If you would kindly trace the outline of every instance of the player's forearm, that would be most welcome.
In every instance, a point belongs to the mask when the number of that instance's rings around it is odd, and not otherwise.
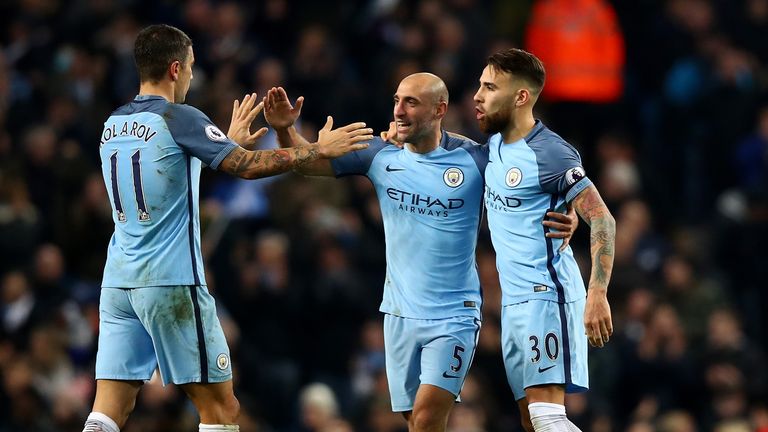
[[[318,160],[320,156],[317,146],[311,144],[282,149],[249,151],[241,148],[236,148],[222,161],[221,169],[230,174],[247,179],[254,179],[282,173],[294,169],[298,170]]]
[[[614,218],[608,213],[606,208],[606,212],[602,216],[594,217],[588,221],[591,228],[590,243],[592,265],[589,286],[589,291],[598,290],[606,291],[609,283],[613,267],[615,246],[615,236],[616,230]]]
[[[592,266],[589,284],[589,290],[600,290],[604,293],[607,289],[613,266],[614,257],[616,228],[614,219],[594,185],[590,185],[577,195],[573,202],[573,207],[590,227],[591,232],[590,237]]]
[[[317,143],[311,143],[301,136],[293,125],[289,127],[282,129],[276,129],[276,134],[280,147],[288,149],[299,147],[317,147]],[[297,173],[306,176],[333,176],[333,171],[329,160],[319,158],[318,159],[297,165],[292,169]]]
[[[304,137],[300,135],[294,126],[290,126],[290,127],[282,129],[275,129],[278,141],[281,148],[286,148],[311,144]]]

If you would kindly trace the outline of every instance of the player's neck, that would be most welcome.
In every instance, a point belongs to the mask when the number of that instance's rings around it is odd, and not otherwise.
[[[442,131],[439,129],[431,132],[426,136],[422,139],[417,142],[413,143],[409,142],[405,144],[409,150],[415,153],[424,154],[428,153],[434,150],[439,146],[442,136]]]
[[[513,118],[510,122],[508,127],[502,132],[503,142],[506,143],[512,143],[518,141],[530,133],[530,132],[535,126],[535,119],[531,111],[523,113],[513,113]]]
[[[141,83],[139,93],[139,95],[144,96],[151,95],[156,96],[160,96],[172,103],[175,103],[174,91],[172,83],[161,81],[156,83],[148,82]]]

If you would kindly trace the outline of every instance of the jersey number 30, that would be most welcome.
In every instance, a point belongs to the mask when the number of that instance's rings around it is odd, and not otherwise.
[[[138,221],[143,222],[150,221],[150,217],[144,197],[143,186],[141,172],[141,158],[140,150],[136,150],[131,157],[133,186],[138,212]],[[127,219],[125,214],[118,184],[118,153],[117,151],[110,156],[111,187],[113,200],[113,205],[119,222],[126,222]]]

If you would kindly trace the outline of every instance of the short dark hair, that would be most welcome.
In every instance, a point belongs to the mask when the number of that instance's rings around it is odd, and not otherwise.
[[[192,41],[184,32],[175,27],[163,24],[147,26],[138,33],[134,48],[134,57],[141,82],[157,82],[162,80],[169,65],[175,61],[185,64],[188,56],[188,47],[192,46]]]
[[[533,92],[538,95],[543,90],[546,74],[543,63],[534,55],[524,50],[516,48],[513,48],[495,53],[488,58],[488,65],[497,71],[502,71],[523,79],[529,82],[533,87]]]

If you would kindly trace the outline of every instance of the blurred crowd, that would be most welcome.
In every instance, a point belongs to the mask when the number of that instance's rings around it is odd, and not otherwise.
[[[543,96],[535,114],[580,150],[587,170],[617,219],[616,262],[609,293],[616,332],[606,348],[590,351],[591,392],[568,397],[568,414],[583,431],[739,432],[768,430],[768,264],[768,0],[369,0],[365,1],[69,0],[7,0],[0,3],[0,431],[80,431],[94,395],[93,371],[98,327],[98,289],[113,222],[98,160],[98,136],[109,113],[136,95],[138,84],[131,53],[134,36],[145,24],[162,22],[178,26],[193,38],[196,62],[188,103],[198,106],[226,131],[233,99],[282,84],[291,97],[306,96],[300,130],[311,140],[328,114],[340,125],[361,120],[381,131],[391,118],[392,95],[400,78],[416,71],[431,71],[444,78],[452,95],[445,128],[485,142],[475,125],[472,97],[487,55],[505,47],[524,46],[538,5],[562,3],[556,28],[567,38],[596,7],[616,17],[615,35],[623,48],[620,96],[603,102]],[[378,312],[385,268],[382,223],[374,190],[366,179],[305,179],[292,174],[250,182],[206,170],[200,188],[207,282],[215,298],[231,349],[243,431],[393,432],[406,430],[402,417],[390,412],[384,368],[382,318]],[[474,365],[448,425],[451,432],[520,431],[516,406],[505,379],[499,341],[500,294],[493,251],[485,227],[480,234],[478,264],[485,295],[483,326]],[[196,431],[197,417],[178,387],[162,387],[155,379],[145,386],[125,431]],[[571,243],[583,269],[589,271],[589,229],[582,224]],[[277,146],[271,133],[260,142],[263,149]]]

